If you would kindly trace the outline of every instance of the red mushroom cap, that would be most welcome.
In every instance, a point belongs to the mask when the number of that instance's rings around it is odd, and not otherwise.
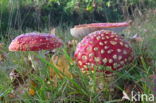
[[[133,59],[133,53],[132,49],[128,43],[129,42],[124,41],[122,37],[111,31],[105,30],[100,30],[102,31],[98,31],[91,33],[85,37],[83,39],[78,45],[74,55],[78,64],[78,65],[82,71],[90,70],[94,70],[94,66],[97,65],[101,65],[112,68],[110,69],[112,70],[97,70],[97,72],[104,72],[107,74],[112,72],[109,71],[116,70],[117,70],[121,68],[126,64],[132,61]]]
[[[27,34],[22,34],[16,37],[11,43],[9,47],[9,51],[32,51],[47,50],[51,50],[57,48],[58,48],[62,45],[62,41],[54,35],[50,34],[38,33],[25,33]]]
[[[124,28],[128,27],[131,23],[132,22],[121,22],[117,23],[95,23],[87,24],[77,25],[73,28],[70,29],[71,35],[75,37],[82,37],[89,34],[89,33],[99,30],[111,30],[118,33],[119,32],[121,32]]]
[[[107,28],[120,27],[124,27],[129,26],[129,23],[127,22],[120,22],[118,23],[96,23],[86,24],[78,25],[74,26],[77,28],[84,27],[92,27],[103,28]]]

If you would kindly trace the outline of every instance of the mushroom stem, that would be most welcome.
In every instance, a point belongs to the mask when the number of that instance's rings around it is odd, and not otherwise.
[[[112,85],[110,85],[113,80],[114,82],[115,76],[116,75],[112,75],[108,76],[104,75],[104,73],[99,73],[101,72],[97,73],[96,80],[97,78],[97,87],[96,91],[99,92],[109,88],[110,93],[111,92],[114,91],[114,86]]]
[[[102,72],[97,72],[95,73],[97,74],[92,74],[96,72],[91,73],[90,75],[90,72],[89,73],[88,71],[84,73],[87,74],[89,78],[89,88],[90,92],[94,92],[99,93],[103,91],[107,91],[111,92],[109,93],[114,92],[114,84],[113,86],[112,81],[114,81],[116,76],[114,75],[107,76]],[[92,76],[95,75],[95,77]]]
[[[28,60],[30,60],[32,68],[35,70],[41,70],[43,66],[43,65],[39,59],[36,55],[36,54],[33,54],[29,53],[28,56]],[[36,51],[36,53],[42,57],[45,58],[45,55],[44,57],[43,53],[40,52],[42,51]]]

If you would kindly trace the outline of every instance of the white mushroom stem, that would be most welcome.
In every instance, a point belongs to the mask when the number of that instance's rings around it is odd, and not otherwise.
[[[34,70],[41,70],[43,66],[41,65],[43,65],[37,56],[29,53],[28,56],[28,60],[32,61],[31,62],[31,65]],[[40,55],[38,56],[40,56],[44,58],[45,58],[45,55],[42,55],[44,54],[39,51],[36,52]]]
[[[89,83],[89,88],[90,92],[98,92],[98,93],[104,90],[109,90],[109,92],[113,92],[114,90],[114,85],[112,85],[112,83],[115,79],[116,75],[111,75],[107,76],[103,74],[105,73],[101,72],[97,72],[96,73],[95,75],[96,77],[95,78],[95,82],[93,79],[94,77],[90,76],[93,75],[89,73],[91,72],[88,71],[86,72],[85,73],[89,75],[89,80],[90,78]],[[95,73],[95,72],[93,72],[91,73]]]

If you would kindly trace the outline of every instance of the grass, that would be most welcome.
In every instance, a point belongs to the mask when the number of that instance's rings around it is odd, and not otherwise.
[[[142,17],[139,17],[135,19],[131,27],[124,31],[125,38],[128,38],[135,34],[137,34],[144,38],[144,41],[141,43],[133,43],[132,46],[135,52],[135,60],[121,71],[119,72],[115,72],[116,76],[115,75],[114,79],[107,80],[107,78],[103,78],[103,76],[98,78],[97,75],[102,75],[91,72],[87,74],[81,72],[75,63],[70,64],[72,54],[68,54],[66,51],[67,47],[65,46],[57,51],[59,55],[65,55],[70,66],[70,72],[74,76],[71,78],[63,72],[62,72],[56,67],[50,63],[50,57],[46,58],[46,59],[37,53],[31,52],[9,52],[7,49],[11,39],[23,32],[21,31],[16,31],[12,30],[12,33],[8,33],[10,39],[3,38],[1,42],[4,42],[5,44],[0,53],[6,55],[5,61],[0,61],[0,103],[2,102],[6,103],[11,102],[18,103],[16,102],[23,103],[52,103],[52,102],[56,103],[61,102],[66,103],[70,102],[81,103],[134,103],[127,101],[122,101],[122,90],[130,90],[136,88],[134,87],[140,88],[143,93],[151,94],[152,92],[151,88],[149,88],[149,82],[145,81],[150,75],[155,74],[156,64],[156,46],[155,48],[156,40],[156,25],[155,21],[156,15],[147,12],[147,14]],[[9,77],[9,74],[12,69],[15,69],[24,76],[28,76],[28,78],[23,86],[18,86],[18,90],[15,92],[13,92],[14,85],[13,84]],[[42,69],[37,71],[34,73],[29,73],[32,68],[30,64],[27,60],[27,56],[30,54],[40,58],[40,66]],[[57,35],[65,42],[74,39],[70,35],[68,26],[62,30],[61,26],[56,28],[57,30]],[[62,78],[57,77],[57,84],[55,80],[51,80],[49,74],[49,67],[53,68],[57,76],[61,74]],[[97,90],[97,87],[101,81],[104,86],[101,90]],[[28,89],[34,89],[35,93],[32,95]],[[48,29],[43,29],[43,32],[48,32]],[[147,101],[142,101],[142,103],[150,103]],[[35,82],[35,86],[30,82],[31,81]],[[111,92],[111,88],[114,88],[115,90]],[[43,54],[47,51],[42,51],[41,54]],[[21,91],[26,91],[22,94]],[[14,97],[15,94],[18,97]],[[25,32],[31,31],[29,30]]]

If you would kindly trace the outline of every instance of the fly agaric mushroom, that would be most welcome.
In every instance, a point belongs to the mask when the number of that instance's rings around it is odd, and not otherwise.
[[[61,40],[57,37],[55,35],[43,33],[25,33],[27,34],[22,34],[18,36],[13,40],[9,46],[9,51],[33,51],[48,50],[52,50],[58,48],[63,44]],[[36,65],[40,64],[39,60],[33,56],[31,55],[28,56],[28,57],[30,60],[32,64],[32,66],[35,70],[36,69]]]
[[[16,37],[11,43],[9,47],[9,51],[34,51],[47,50],[51,50],[57,48],[58,48],[62,45],[62,41],[54,35],[50,34],[40,33],[25,33],[27,34],[23,34]]]
[[[89,70],[93,71],[95,66],[100,65],[107,67],[109,67],[110,70],[105,70],[104,68],[100,69],[96,69],[97,72],[103,72],[107,74],[111,74],[112,72],[110,71],[118,70],[122,68],[125,65],[133,60],[133,53],[132,49],[128,43],[129,42],[124,41],[122,37],[111,31],[106,30],[102,30],[100,31],[96,31],[90,34],[83,38],[83,40],[78,44],[74,55],[76,59],[78,65],[82,71],[89,71]]]
[[[131,24],[132,21],[130,20],[129,22],[125,22],[113,23],[95,23],[87,24],[77,25],[73,28],[70,29],[71,34],[72,36],[77,38],[86,36],[87,35],[92,32],[99,30],[110,30],[118,33],[119,32],[120,32]]]

